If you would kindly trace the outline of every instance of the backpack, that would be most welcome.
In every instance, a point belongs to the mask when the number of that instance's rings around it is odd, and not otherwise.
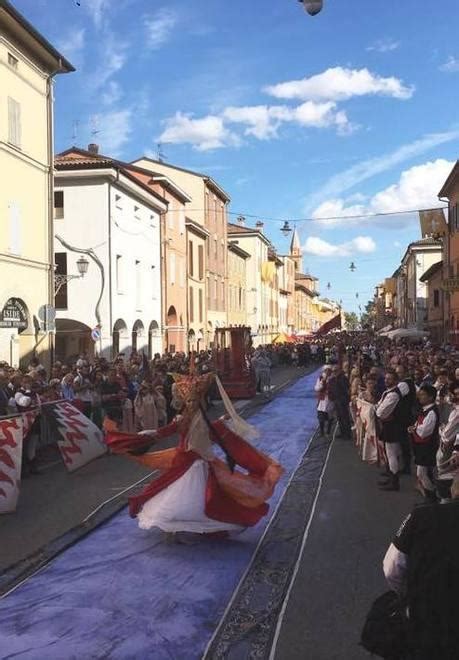
[[[366,618],[361,635],[360,645],[372,654],[382,657],[395,660],[404,656],[408,647],[408,635],[407,626],[408,622],[405,611],[405,604],[394,591],[388,591],[374,601]]]

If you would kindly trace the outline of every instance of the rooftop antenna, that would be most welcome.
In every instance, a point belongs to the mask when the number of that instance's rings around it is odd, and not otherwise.
[[[162,148],[163,144],[161,143],[157,143],[157,160],[160,162],[162,162],[167,159],[167,158],[166,154],[162,151]]]

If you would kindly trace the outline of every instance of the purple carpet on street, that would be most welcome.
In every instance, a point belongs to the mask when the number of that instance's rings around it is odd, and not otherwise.
[[[270,514],[255,527],[228,541],[205,540],[190,546],[165,543],[159,530],[141,531],[124,510],[61,555],[49,565],[0,601],[0,658],[60,660],[102,658],[116,660],[153,658],[159,660],[185,657],[189,660],[200,658],[249,562],[292,473],[308,445],[316,424],[314,388],[316,373],[298,381],[249,419],[262,431],[256,444],[280,462],[286,471],[271,501]]]

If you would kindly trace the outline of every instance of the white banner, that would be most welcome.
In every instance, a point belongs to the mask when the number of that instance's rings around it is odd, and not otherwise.
[[[31,428],[37,412],[33,411],[20,415],[13,416],[9,418],[0,419],[0,514],[15,512],[16,509],[20,491],[22,460],[22,449],[24,440]]]
[[[107,449],[103,441],[103,435],[101,430],[81,412],[69,402],[51,402],[42,406],[41,413],[55,432],[59,449],[68,472],[73,472],[98,457],[106,453]]]

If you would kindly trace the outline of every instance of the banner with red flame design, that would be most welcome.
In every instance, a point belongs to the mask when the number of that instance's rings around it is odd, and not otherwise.
[[[22,449],[24,440],[27,436],[39,411],[29,411],[29,412],[9,418],[0,419],[0,514],[15,512],[19,496],[22,464]]]
[[[98,457],[106,453],[107,449],[104,443],[102,431],[89,419],[85,415],[69,402],[51,402],[43,405],[41,409],[41,413],[46,423],[51,426],[51,433],[55,434],[58,446],[66,468],[69,472],[73,472]]]

